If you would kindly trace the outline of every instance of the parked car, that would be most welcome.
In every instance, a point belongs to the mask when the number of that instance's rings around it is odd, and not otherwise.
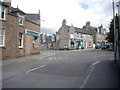
[[[95,48],[96,49],[100,49],[102,47],[100,45],[96,45]]]
[[[107,49],[107,45],[104,45],[100,48],[103,49]]]
[[[64,45],[64,50],[68,50],[68,46],[66,45]]]

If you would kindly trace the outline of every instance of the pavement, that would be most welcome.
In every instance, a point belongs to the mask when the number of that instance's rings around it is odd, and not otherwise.
[[[12,59],[9,59],[1,61],[0,64],[1,62],[3,63],[1,64],[0,65],[0,67],[3,66],[11,64],[23,62],[32,60],[30,61],[32,61],[36,59],[43,58],[44,58],[55,55],[54,50],[42,50],[41,49],[40,54],[37,54],[25,56]],[[73,51],[82,51],[85,50],[83,51],[90,50],[95,50],[92,48],[88,49],[90,48],[86,49],[72,50]],[[63,50],[62,50],[63,52],[65,51]],[[60,50],[55,50],[58,51]],[[71,51],[71,50],[70,49],[70,51]]]
[[[90,72],[88,76],[90,77],[88,78],[87,79],[87,80],[85,84],[84,88],[120,88],[119,81],[120,80],[119,75],[120,75],[119,72],[120,71],[116,64],[115,65],[114,60],[107,60],[99,62],[97,65],[96,64],[93,70],[91,71]]]
[[[43,50],[39,53],[41,54],[37,54],[25,56],[12,59],[3,60],[1,65],[3,66],[11,64],[24,62],[29,61],[35,61],[33,60],[38,59],[42,58],[40,59],[44,58],[55,55],[56,54],[49,50]]]

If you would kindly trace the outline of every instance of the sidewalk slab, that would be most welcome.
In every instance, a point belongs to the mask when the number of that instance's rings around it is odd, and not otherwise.
[[[119,84],[118,80],[119,76],[118,74],[119,74],[118,68],[116,64],[115,64],[113,60],[105,60],[107,61],[103,61],[99,63],[96,65],[94,70],[87,83],[85,86],[85,88],[118,88],[119,87],[118,83]]]
[[[23,62],[28,61],[32,61],[36,59],[44,58],[55,55],[53,52],[49,51],[41,51],[41,53],[39,54],[30,55],[16,58],[13,59],[3,60],[1,65],[3,66],[11,64]]]

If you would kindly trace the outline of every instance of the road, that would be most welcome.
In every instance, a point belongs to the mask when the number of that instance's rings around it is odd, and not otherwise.
[[[50,52],[54,54],[52,56],[41,58],[37,56],[39,55],[33,55],[34,59],[30,60],[32,58],[21,58],[21,60],[24,59],[26,59],[26,61],[18,63],[14,63],[7,65],[3,66],[2,71],[3,80],[2,84],[3,88],[117,88],[118,86],[118,70],[113,60],[114,54],[112,51],[98,50],[73,50],[71,51],[52,51]]]

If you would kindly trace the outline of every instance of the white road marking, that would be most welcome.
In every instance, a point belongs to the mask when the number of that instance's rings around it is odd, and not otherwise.
[[[86,77],[84,81],[80,87],[80,88],[84,88],[90,77],[92,73],[93,72],[96,65],[97,64],[101,61],[97,61],[91,65],[90,68],[91,68],[90,71]]]
[[[42,66],[39,67],[42,68],[46,66],[47,65],[44,65]]]
[[[90,67],[94,66],[100,62],[101,61],[95,61],[97,62],[93,63]]]
[[[32,72],[38,69],[45,67],[47,65],[42,65],[42,66],[29,70],[24,73],[27,73]]]

